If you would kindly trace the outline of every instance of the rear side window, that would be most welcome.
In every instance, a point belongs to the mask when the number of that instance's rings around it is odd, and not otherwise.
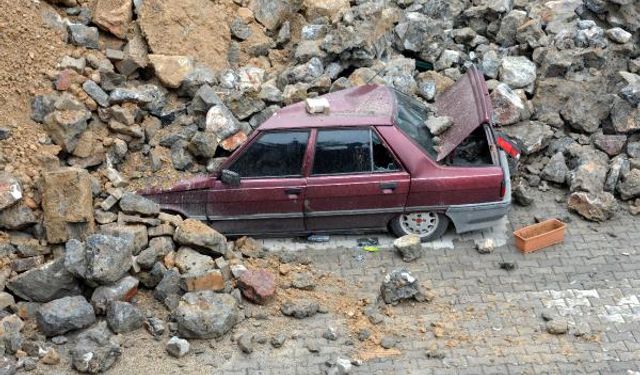
[[[312,172],[313,175],[364,173],[396,171],[400,169],[389,151],[374,132],[369,129],[346,129],[342,130],[319,130],[316,142],[314,161]]]
[[[297,131],[295,132],[280,132],[266,133],[253,143],[249,147],[233,164],[229,169],[237,173],[242,177],[277,177],[298,176],[302,175],[302,165],[309,135],[309,131]]]

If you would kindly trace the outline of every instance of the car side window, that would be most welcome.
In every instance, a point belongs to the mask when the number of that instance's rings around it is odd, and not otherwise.
[[[371,131],[373,154],[373,164],[374,172],[382,172],[399,171],[400,169],[394,158],[391,153],[383,143],[375,132]]]
[[[244,152],[228,169],[237,173],[242,177],[280,177],[301,176],[303,161],[309,135],[309,131],[295,131],[291,132],[278,132],[266,133],[262,135],[254,142]]]
[[[346,129],[344,130],[319,130],[317,136],[312,174],[316,175],[333,174],[358,173],[369,172],[372,170],[370,133],[370,129]]]

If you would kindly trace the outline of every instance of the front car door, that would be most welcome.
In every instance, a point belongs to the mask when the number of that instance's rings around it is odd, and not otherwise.
[[[240,186],[236,187],[227,186],[218,180],[208,194],[207,207],[207,215],[213,226],[224,234],[271,234],[304,232],[304,225],[302,208],[306,181],[302,172],[310,131],[306,130],[264,132],[257,135],[250,144],[228,160],[223,167],[237,173],[241,176]]]
[[[307,180],[304,204],[305,225],[308,232],[360,229],[384,229],[393,217],[403,212],[410,184],[410,177],[375,130],[371,128],[351,128],[320,129],[316,131],[313,161]]]

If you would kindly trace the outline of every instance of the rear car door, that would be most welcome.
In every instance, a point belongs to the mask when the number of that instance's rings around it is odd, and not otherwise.
[[[410,177],[381,138],[373,128],[349,128],[318,129],[315,135],[315,143],[313,160],[307,180],[304,204],[305,226],[307,231],[316,232],[339,230],[385,228],[387,224],[394,216],[403,212],[410,183]]]
[[[208,193],[207,214],[214,227],[226,234],[259,234],[304,232],[304,225],[302,208],[306,182],[302,172],[310,131],[306,130],[264,132],[257,136],[247,147],[242,149],[239,155],[233,155],[226,169],[236,172],[241,176],[240,186],[236,187],[228,186],[217,180],[213,189]]]

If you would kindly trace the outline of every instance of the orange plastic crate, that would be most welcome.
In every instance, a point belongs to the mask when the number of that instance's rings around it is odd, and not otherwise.
[[[515,231],[514,234],[516,245],[523,253],[530,253],[555,244],[563,242],[566,228],[566,224],[557,219],[550,219],[539,223],[524,227]]]

